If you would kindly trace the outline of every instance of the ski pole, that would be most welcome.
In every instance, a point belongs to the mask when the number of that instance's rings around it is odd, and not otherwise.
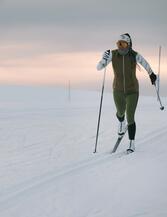
[[[164,110],[164,106],[162,104],[159,93],[156,87],[156,86],[155,84],[155,88],[157,96],[157,100],[159,101],[160,105],[160,109],[163,110]]]
[[[157,84],[157,88],[155,83],[155,88],[157,96],[157,100],[159,101],[160,105],[160,109],[163,110],[164,110],[164,106],[163,106],[161,101],[159,92],[160,88],[160,69],[161,55],[161,46],[159,46],[159,56],[158,69]]]
[[[95,148],[94,153],[98,152],[97,151],[98,136],[99,134],[100,121],[101,115],[102,106],[103,98],[104,87],[106,74],[106,67],[105,65],[103,79],[102,87],[101,96],[100,105],[98,119],[97,129],[96,136]]]
[[[158,68],[158,94],[159,92],[160,86],[159,88],[160,84],[160,69],[161,55],[161,46],[159,46],[159,55]]]

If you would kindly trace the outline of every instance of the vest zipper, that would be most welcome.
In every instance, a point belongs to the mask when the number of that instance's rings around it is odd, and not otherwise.
[[[125,87],[125,66],[124,55],[123,58],[123,84],[124,94],[126,92]]]

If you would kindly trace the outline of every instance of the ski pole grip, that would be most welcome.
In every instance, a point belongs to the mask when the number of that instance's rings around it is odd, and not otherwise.
[[[110,54],[110,50],[106,50],[108,51],[104,52],[108,55]],[[108,58],[103,57],[104,61],[105,59],[107,63]]]

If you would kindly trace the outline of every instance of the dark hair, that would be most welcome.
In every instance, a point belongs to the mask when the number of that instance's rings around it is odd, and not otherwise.
[[[128,36],[130,39],[130,46],[132,49],[132,40],[130,35],[128,34],[130,33],[125,33],[124,35]]]

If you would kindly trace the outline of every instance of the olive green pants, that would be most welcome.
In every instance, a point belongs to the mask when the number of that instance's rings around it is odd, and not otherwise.
[[[126,112],[126,117],[128,125],[130,125],[134,123],[135,121],[135,113],[138,101],[139,95],[139,93],[138,92],[129,94],[124,94],[124,92],[114,90],[113,93],[114,101],[116,106],[117,112],[117,116],[119,117],[123,117],[125,114]]]

